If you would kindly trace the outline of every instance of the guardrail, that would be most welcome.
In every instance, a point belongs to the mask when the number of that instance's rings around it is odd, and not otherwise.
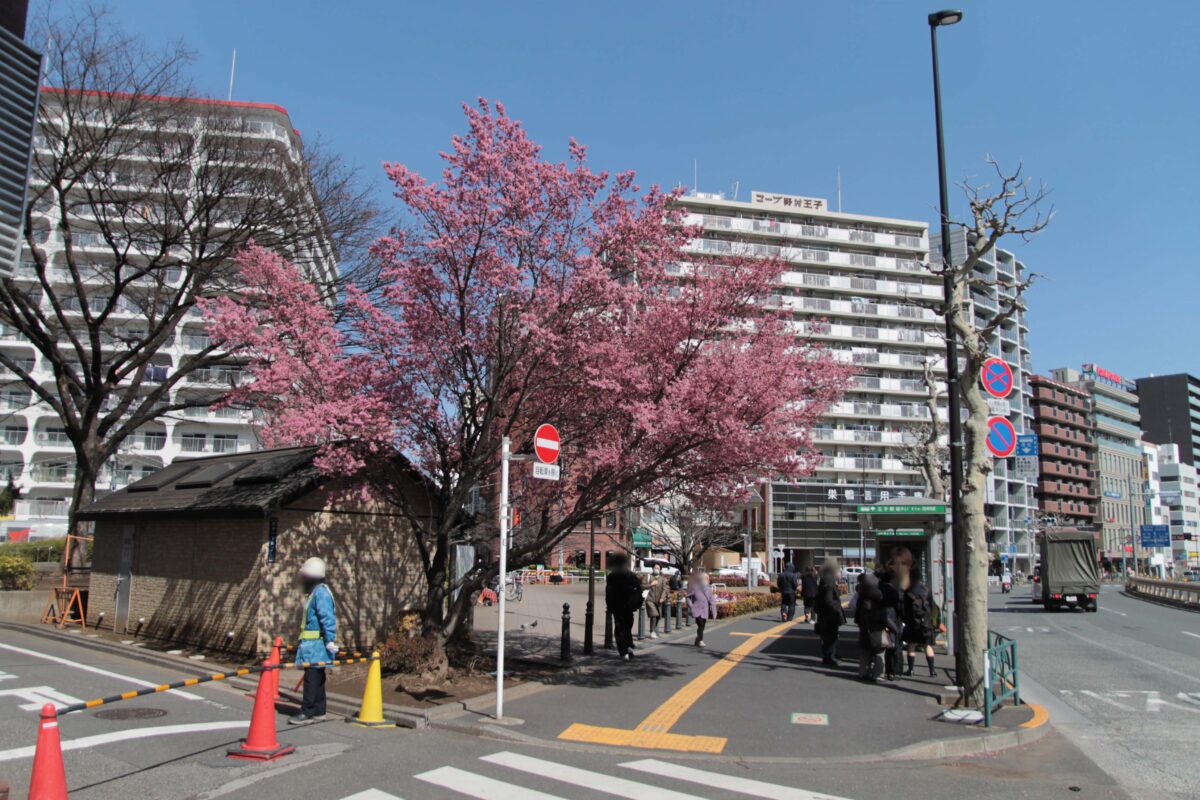
[[[1200,583],[1189,583],[1137,577],[1132,577],[1127,579],[1125,587],[1127,592],[1132,595],[1144,597],[1164,603],[1194,610],[1200,610]]]
[[[988,634],[988,647],[984,654],[985,666],[984,686],[985,696],[983,712],[986,728],[991,726],[993,712],[1011,698],[1014,705],[1020,705],[1017,650],[1017,643],[989,629]]]

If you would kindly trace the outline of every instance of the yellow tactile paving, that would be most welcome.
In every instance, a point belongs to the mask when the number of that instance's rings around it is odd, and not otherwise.
[[[576,723],[568,727],[558,738],[577,742],[692,752],[721,753],[728,740],[724,737],[672,734],[668,732],[700,698],[749,654],[769,639],[779,638],[784,630],[794,625],[794,621],[782,623],[757,634],[735,632],[731,635],[748,637],[745,641],[676,692],[632,730],[588,725]]]

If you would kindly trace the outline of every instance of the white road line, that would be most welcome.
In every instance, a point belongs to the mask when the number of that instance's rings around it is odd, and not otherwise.
[[[348,749],[349,745],[334,744],[336,745],[312,745],[303,747],[295,754],[275,767],[260,771],[255,771],[198,795],[192,795],[193,800],[210,800],[240,791],[260,782],[272,779],[293,770],[304,768],[321,761],[340,756]],[[386,798],[399,799],[381,792],[376,795],[376,800],[382,800]],[[359,793],[353,797],[371,797],[365,793]]]
[[[1128,705],[1104,696],[1096,692],[1089,690],[1081,690],[1079,693],[1108,704],[1123,710],[1132,712],[1137,710]]]
[[[741,777],[725,775],[700,770],[678,764],[651,759],[623,763],[622,767],[666,777],[700,784],[714,788],[746,795],[773,800],[848,800],[843,798]]]
[[[557,796],[547,794],[483,776],[452,767],[442,767],[431,771],[416,775],[417,779],[483,800],[502,800],[508,798],[520,798],[520,800],[565,800]]]
[[[1117,611],[1106,606],[1097,606],[1102,610],[1108,612],[1117,614],[1124,617],[1129,615],[1125,612]]]
[[[481,760],[600,792],[634,800],[704,800],[694,795],[656,787],[638,782],[510,752],[502,752],[481,757]]]
[[[81,749],[117,742],[168,735],[193,733],[217,730],[228,730],[237,728],[246,729],[249,724],[245,721],[221,721],[219,722],[195,723],[121,730],[82,738],[62,741],[61,746],[62,751]],[[0,762],[34,756],[35,746],[29,746],[0,751]]]
[[[401,800],[401,798],[386,792],[377,789],[371,788],[343,798],[341,800]]]
[[[1200,634],[1193,633],[1188,631],[1182,631],[1183,634],[1194,638],[1200,639]]]
[[[154,683],[96,667],[75,662],[62,658],[6,644],[0,643],[0,648],[25,655],[46,660],[87,672],[113,678],[144,687],[152,687],[158,685]],[[171,690],[169,693],[191,700],[204,700],[201,696],[180,690]]]

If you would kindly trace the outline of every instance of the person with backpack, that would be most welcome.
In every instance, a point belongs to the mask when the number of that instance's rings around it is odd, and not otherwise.
[[[904,593],[903,612],[904,625],[902,638],[906,648],[907,667],[905,676],[913,676],[917,647],[924,646],[927,665],[931,677],[936,674],[935,665],[934,643],[936,634],[935,608],[930,591],[920,580],[919,576],[914,576],[908,590]]]
[[[883,670],[884,635],[887,624],[887,609],[883,603],[883,595],[880,590],[878,580],[873,573],[864,573],[859,576],[854,611],[854,620],[859,629],[859,679],[871,683],[876,683]]]
[[[640,579],[629,568],[629,559],[623,554],[618,553],[608,559],[609,572],[606,578],[605,596],[607,609],[612,614],[614,637],[619,656],[627,661],[632,659],[633,644],[632,629],[635,614],[643,603],[643,587]]]
[[[817,594],[819,580],[817,568],[815,565],[809,567],[801,577],[801,592],[804,609],[804,622],[814,621],[814,606]]]
[[[839,570],[836,561],[828,560],[821,569],[814,609],[816,616],[816,630],[820,638],[821,645],[822,663],[828,666],[837,666],[837,644],[840,626],[846,623],[846,617],[842,607],[837,583]]]
[[[781,603],[780,607],[782,621],[793,621],[796,611],[796,597],[798,585],[793,566],[789,561],[777,578],[777,587],[781,595]]]

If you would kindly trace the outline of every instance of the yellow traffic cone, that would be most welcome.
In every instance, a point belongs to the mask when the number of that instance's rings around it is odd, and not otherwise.
[[[394,723],[387,722],[383,716],[380,655],[377,651],[372,654],[361,705],[358,715],[350,720],[354,724],[366,727],[394,727]]]

